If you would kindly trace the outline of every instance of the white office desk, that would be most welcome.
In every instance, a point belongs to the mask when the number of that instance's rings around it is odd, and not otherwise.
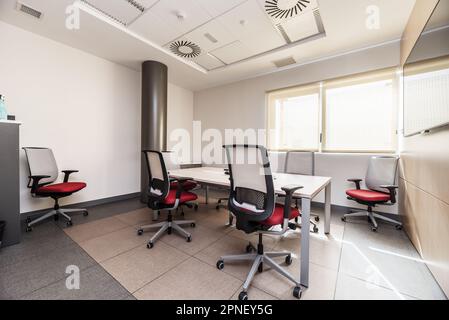
[[[273,173],[275,193],[280,194],[284,194],[282,187],[289,185],[299,185],[304,187],[293,194],[302,198],[302,230],[310,230],[310,217],[311,203],[312,199],[325,189],[325,233],[329,235],[330,231],[331,195],[331,178],[327,177],[297,175],[293,174]],[[179,177],[190,178],[202,184],[226,187],[230,186],[229,176],[224,174],[223,168],[204,167],[196,168],[176,170],[170,170],[170,175]],[[309,287],[309,232],[305,232],[301,234],[301,251],[300,255],[301,259],[300,283],[305,287]]]

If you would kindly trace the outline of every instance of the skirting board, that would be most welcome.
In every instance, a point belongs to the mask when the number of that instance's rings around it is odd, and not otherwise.
[[[106,198],[78,203],[67,205],[73,208],[87,208],[95,206],[100,205],[121,201],[132,199],[140,197],[140,192],[136,192],[138,193],[134,193],[117,196]],[[44,214],[53,209],[54,208],[49,208],[23,213],[21,215],[21,220],[24,221],[29,217],[33,219],[38,217]],[[62,208],[65,206],[61,206]]]

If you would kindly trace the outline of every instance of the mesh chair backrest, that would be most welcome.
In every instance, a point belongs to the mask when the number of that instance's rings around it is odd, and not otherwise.
[[[286,166],[285,172],[290,174],[309,175],[314,175],[314,152],[300,152],[292,151],[287,153]]]
[[[167,171],[165,165],[164,158],[161,152],[149,150],[144,152],[145,156],[149,175],[149,185],[148,196],[154,201],[161,199],[165,199],[169,191],[169,180]]]
[[[231,189],[229,200],[229,209],[237,216],[237,228],[250,232],[251,228],[247,223],[265,220],[273,214],[275,199],[273,179],[266,149],[261,146],[234,145],[232,146],[225,146],[230,173]]]
[[[180,165],[178,160],[176,156],[176,153],[167,151],[168,152],[162,152],[162,153],[166,167],[167,170],[175,170],[180,169]]]
[[[382,185],[394,185],[396,180],[397,170],[399,157],[392,157],[382,156],[380,157],[372,157],[369,162],[369,166],[365,180],[366,185],[369,189],[381,192],[388,192],[388,190],[379,186]]]
[[[56,181],[59,175],[57,164],[52,150],[47,148],[43,148],[27,147],[28,148],[23,148],[25,152],[28,164],[29,172],[29,176],[50,176],[50,178],[46,178],[39,181],[39,184],[47,184],[52,183]],[[27,186],[31,187],[30,184]]]

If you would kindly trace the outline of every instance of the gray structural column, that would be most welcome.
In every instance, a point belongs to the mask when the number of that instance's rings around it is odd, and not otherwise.
[[[156,61],[145,61],[142,66],[142,113],[141,136],[141,146],[143,151],[148,149],[161,151],[166,150],[167,132],[167,102],[168,70],[166,65]],[[147,202],[148,176],[148,172],[144,156],[141,154],[141,202]]]

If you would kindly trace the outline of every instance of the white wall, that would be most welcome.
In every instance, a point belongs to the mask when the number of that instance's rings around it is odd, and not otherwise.
[[[4,23],[0,21],[0,37],[2,44],[0,51],[0,94],[5,95],[7,108],[10,114],[15,114],[18,120],[23,122],[21,129],[21,146],[45,146],[53,149],[60,169],[77,169],[81,171],[77,174],[73,175],[73,179],[87,182],[88,188],[63,200],[62,204],[76,203],[138,192],[140,188],[140,173],[141,73],[72,48]],[[181,88],[169,85],[168,127],[172,129],[191,125],[193,116],[193,94]],[[53,202],[46,199],[32,199],[26,186],[28,174],[24,154],[21,150],[21,213],[51,207]]]
[[[203,131],[210,128],[215,128],[221,130],[223,135],[224,129],[266,129],[266,92],[272,90],[334,78],[347,75],[399,65],[399,42],[349,54],[287,70],[194,93],[194,119],[201,122]],[[317,154],[316,174],[333,177],[332,200],[333,204],[345,206],[354,206],[354,203],[347,200],[344,192],[349,186],[345,179],[357,177],[363,178],[366,172],[369,156],[349,154],[344,155],[326,154]],[[392,212],[397,209],[384,207],[382,211]]]

